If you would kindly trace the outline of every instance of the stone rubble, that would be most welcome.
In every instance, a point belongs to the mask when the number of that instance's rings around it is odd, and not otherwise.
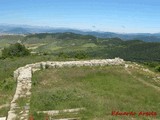
[[[86,109],[84,108],[78,108],[74,109],[70,109],[58,110],[42,111],[38,111],[37,113],[42,113],[47,114],[51,116],[58,115],[61,113],[71,113],[78,112]]]
[[[119,58],[114,58],[116,59],[109,59],[95,60],[77,61],[69,61],[63,62],[53,61],[41,62],[33,64],[29,64],[23,67],[21,67],[14,71],[14,79],[17,80],[17,86],[15,94],[11,102],[10,107],[10,111],[9,109],[7,120],[28,120],[29,116],[29,106],[31,94],[31,89],[32,81],[31,83],[32,75],[33,73],[38,70],[50,68],[70,67],[76,66],[80,67],[81,66],[97,66],[114,65],[123,65],[125,64],[124,60]],[[24,101],[26,102],[24,106],[21,106],[17,103],[22,100],[26,100]]]
[[[53,119],[56,120],[82,120],[79,118],[64,118],[62,119]],[[50,120],[52,120],[51,118]]]
[[[0,120],[6,120],[6,117],[0,117]]]
[[[154,80],[155,83],[156,81],[158,85],[160,81],[159,77],[160,78],[159,74],[157,74],[150,70],[146,68],[143,67],[145,66],[142,66],[136,63],[131,63],[133,64],[125,64],[124,66],[126,71],[131,75],[137,80],[146,85],[147,86],[149,86],[155,89],[156,90],[160,91],[160,87],[159,87],[155,85],[145,81],[145,80],[138,78],[134,75],[132,75],[132,74],[128,68],[135,69],[145,72],[147,74],[149,74],[153,77],[145,76],[151,80]]]
[[[9,107],[9,104],[3,104],[5,105],[2,105],[1,104],[0,109],[4,108]]]

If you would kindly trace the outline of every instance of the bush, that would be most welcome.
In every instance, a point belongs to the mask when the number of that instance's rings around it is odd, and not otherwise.
[[[84,52],[78,52],[75,54],[75,58],[80,59],[84,59],[88,57],[86,53]]]
[[[69,53],[60,52],[58,55],[58,57],[63,58],[68,58],[71,57],[67,54]]]
[[[17,57],[26,56],[30,54],[30,51],[29,50],[25,48],[25,46],[19,43],[15,43],[17,44],[13,44],[8,47],[9,48],[4,48],[2,51],[2,58],[13,57]]]
[[[156,66],[155,69],[156,71],[160,72],[160,65],[158,66]]]

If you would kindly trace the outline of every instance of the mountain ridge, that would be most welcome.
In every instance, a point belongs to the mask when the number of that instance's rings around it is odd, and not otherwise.
[[[85,35],[92,35],[98,38],[113,38],[117,37],[124,40],[142,40],[146,42],[160,42],[160,33],[120,33],[110,32],[98,31],[84,30],[69,28],[56,28],[45,26],[44,27],[38,26],[21,25],[14,25],[4,24],[0,24],[0,33],[1,35],[6,34],[27,34],[44,33],[57,33],[70,32]]]

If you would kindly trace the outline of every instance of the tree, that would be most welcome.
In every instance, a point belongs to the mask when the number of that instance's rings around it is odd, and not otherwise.
[[[8,47],[9,48],[4,48],[2,51],[2,56],[3,58],[12,57],[18,57],[30,55],[30,51],[29,50],[25,48],[25,46],[19,43],[15,43],[17,44],[13,44]]]

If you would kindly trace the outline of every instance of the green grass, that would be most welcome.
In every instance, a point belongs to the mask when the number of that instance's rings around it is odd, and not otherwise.
[[[22,40],[23,38],[23,36],[15,35],[3,35],[5,36],[0,36],[0,48],[6,47],[10,44],[16,43],[18,40]]]
[[[160,112],[160,105],[159,103],[160,99],[159,92],[151,88],[144,85],[138,81],[125,71],[122,66],[106,66],[104,67],[81,67],[52,69],[52,70],[49,69],[44,71],[40,71],[34,74],[33,79],[32,93],[31,102],[31,113],[37,120],[41,120],[43,119],[42,115],[37,115],[35,111],[56,110],[60,110],[65,109],[85,107],[87,109],[79,113],[78,116],[82,118],[82,120],[110,120],[127,119],[129,120],[133,117],[116,117],[111,115],[112,110],[129,112],[132,111],[137,112],[143,111],[147,112],[154,111],[158,113]],[[147,117],[141,117],[133,116],[137,119],[147,119]],[[143,76],[137,76],[143,79],[146,76],[142,75]],[[61,115],[57,117],[64,117],[64,115]],[[157,118],[160,119],[160,117],[158,114]]]
[[[148,73],[139,69],[131,69],[130,67],[131,72],[132,70],[132,75],[138,78],[143,78],[143,80],[158,87],[160,87],[160,80],[158,79],[154,79],[158,77],[156,76],[160,73],[156,72],[154,71],[156,70],[150,69],[151,72],[152,70],[154,74],[150,73]],[[148,67],[147,69],[149,69]]]
[[[12,99],[15,92],[16,86],[16,82],[13,78],[13,71],[20,67],[25,66],[27,64],[28,64],[44,61],[50,61],[59,60],[63,60],[63,59],[55,57],[56,56],[49,56],[45,55],[47,56],[34,56],[20,57],[14,58],[0,59],[0,106],[11,102]],[[6,110],[9,110],[9,107],[5,107],[7,108],[0,109],[0,116],[6,116],[8,111]],[[67,58],[64,60],[73,60],[71,59]]]
[[[9,108],[7,107],[0,109],[0,113],[1,113],[0,117],[6,117],[2,115],[6,115],[6,114],[9,110]]]
[[[96,47],[98,46],[94,43],[89,43],[82,45],[82,47]]]
[[[36,44],[25,44],[25,47],[28,49],[32,50],[37,49],[37,48],[45,45],[45,43],[38,43]]]
[[[125,72],[120,68],[114,68],[117,69],[115,74],[113,68],[103,68],[105,72],[103,73],[101,68],[93,68],[93,69],[89,68],[83,68],[61,69],[55,70],[55,74],[54,72],[49,70],[47,74],[44,70],[43,76],[46,73],[46,83],[51,83],[50,87],[48,86],[42,90],[38,88],[40,93],[36,95],[34,94],[32,99],[36,100],[41,98],[39,105],[34,108],[33,112],[40,109],[59,109],[79,107],[86,107],[88,110],[81,114],[82,118],[91,119],[95,116],[95,119],[111,119],[114,117],[109,116],[111,111],[110,108],[120,109],[124,107],[124,110],[129,110],[125,108],[133,108],[135,111],[140,108],[136,106],[142,106],[141,111],[142,108],[148,110],[154,110],[159,112],[159,104],[156,100],[155,96],[159,96],[156,91],[143,85],[137,81],[131,76]],[[16,86],[16,82],[13,78],[13,71],[22,66],[28,64],[42,61],[57,60],[75,60],[74,56],[78,53],[85,53],[87,57],[84,59],[101,58],[109,58],[120,57],[126,60],[139,60],[141,57],[145,60],[150,60],[150,58],[159,59],[159,43],[146,43],[134,44],[137,41],[133,41],[133,44],[124,41],[111,39],[100,39],[97,41],[93,41],[88,38],[84,39],[80,37],[73,38],[71,37],[57,38],[56,35],[48,35],[41,38],[34,36],[26,38],[22,36],[12,35],[8,35],[6,36],[0,36],[0,57],[1,55],[1,50],[10,44],[16,43],[18,40],[22,40],[24,45],[28,47],[33,51],[50,54],[45,56],[31,56],[19,58],[8,58],[4,60],[0,59],[0,106],[10,102],[14,94]],[[150,79],[154,76],[147,75],[141,71],[132,70],[132,73],[136,76],[156,86],[160,86],[159,81],[158,83]],[[39,77],[41,72],[37,74],[37,80],[34,80],[35,87],[34,89],[39,86],[43,88],[47,85],[41,86],[40,82],[41,78],[38,77],[39,74]],[[7,108],[0,109],[0,116],[6,116],[9,109],[9,107],[5,107]],[[51,103],[48,101],[52,100],[52,95],[57,97],[59,102],[55,103]],[[70,56],[68,57],[57,57],[55,56],[62,52],[63,52],[65,56]],[[141,104],[147,101],[153,101],[154,105],[147,104]],[[56,75],[58,82],[52,84],[52,80],[55,80]],[[125,99],[129,100],[128,106],[126,107],[123,102],[127,103]],[[41,107],[42,102],[46,102],[46,107]],[[132,99],[141,103],[134,102],[132,103]],[[44,96],[48,96],[47,99],[43,99]],[[85,96],[80,98],[76,96]],[[156,103],[158,107],[154,108]],[[142,95],[144,97],[141,102]],[[55,77],[52,78],[52,73]],[[106,100],[108,102],[103,102]],[[107,104],[112,104],[112,106]],[[159,97],[156,98],[159,100]],[[131,82],[135,82],[134,84]],[[133,86],[134,88],[132,92]],[[37,92],[35,89],[35,93]],[[101,118],[98,116],[102,116]]]
[[[86,48],[93,48],[98,46],[94,43],[91,43],[91,42],[87,40],[76,39],[72,39],[70,40],[55,40],[51,41],[47,44],[42,46],[39,46],[36,50],[36,51],[45,52],[53,53],[56,52],[61,52],[64,51],[62,52],[66,51],[64,52],[68,51],[66,52],[80,51],[78,50],[84,51],[88,49]]]

